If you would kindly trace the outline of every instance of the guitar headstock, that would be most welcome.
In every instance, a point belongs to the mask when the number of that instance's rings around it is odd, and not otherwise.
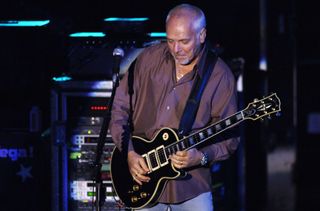
[[[281,104],[280,100],[276,94],[277,93],[274,93],[270,95],[259,100],[260,99],[255,99],[253,102],[249,103],[247,107],[242,111],[243,113],[244,119],[250,119],[254,120],[261,119],[266,116],[269,117],[273,114],[277,114],[278,115],[281,110]]]

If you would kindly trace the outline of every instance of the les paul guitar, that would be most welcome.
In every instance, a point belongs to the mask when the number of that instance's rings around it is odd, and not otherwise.
[[[135,136],[132,137],[132,141],[135,151],[144,158],[150,170],[148,176],[152,179],[147,183],[140,185],[134,181],[129,171],[127,161],[118,149],[114,148],[111,160],[111,174],[113,187],[116,193],[125,207],[130,208],[137,209],[153,205],[157,200],[161,193],[167,181],[178,178],[183,175],[182,171],[175,168],[170,161],[169,156],[178,151],[190,149],[208,140],[214,141],[213,137],[245,120],[256,120],[281,111],[280,100],[275,93],[260,100],[256,99],[248,105],[245,109],[234,114],[199,131],[179,140],[177,133],[173,130],[169,128],[162,128],[152,140],[148,140]]]

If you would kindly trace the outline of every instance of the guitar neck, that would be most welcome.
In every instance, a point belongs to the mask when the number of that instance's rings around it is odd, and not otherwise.
[[[232,127],[244,120],[244,118],[243,111],[240,111],[228,117],[215,123],[192,134],[180,140],[179,141],[165,147],[165,152],[167,156],[171,155],[177,152],[178,151],[187,150],[192,148],[206,141],[211,138]]]

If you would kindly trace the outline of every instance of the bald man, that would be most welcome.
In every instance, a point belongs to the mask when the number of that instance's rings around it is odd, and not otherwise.
[[[125,155],[127,164],[125,169],[139,189],[146,187],[154,191],[140,193],[139,197],[132,194],[128,200],[130,204],[128,206],[135,210],[152,211],[176,210],[187,211],[212,211],[213,207],[211,174],[210,167],[212,163],[229,158],[237,149],[239,142],[239,138],[231,138],[217,142],[208,141],[204,144],[186,149],[178,149],[173,152],[169,149],[164,150],[164,161],[157,155],[157,161],[160,165],[155,168],[149,158],[155,152],[161,151],[172,135],[171,129],[175,131],[179,128],[180,121],[194,82],[197,76],[203,77],[205,70],[200,69],[199,63],[211,50],[206,39],[206,19],[202,9],[189,4],[182,4],[170,9],[166,19],[166,42],[147,47],[138,57],[134,65],[133,96],[128,95],[128,72],[121,80],[114,101],[110,126],[111,135],[118,150]],[[234,75],[221,58],[217,58],[216,62],[202,95],[196,115],[190,133],[195,132],[231,115],[237,112],[237,101],[235,81]],[[127,126],[132,115],[132,127]],[[140,153],[145,145],[146,153]],[[155,151],[148,149],[154,144]],[[163,128],[171,128],[165,133]],[[146,198],[146,203],[138,204]],[[175,137],[177,141],[182,137]],[[122,198],[128,197],[124,194]]]

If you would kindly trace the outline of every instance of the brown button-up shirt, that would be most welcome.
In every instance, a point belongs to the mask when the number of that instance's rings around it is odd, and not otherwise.
[[[166,127],[177,129],[195,78],[195,74],[203,74],[197,67],[198,65],[190,72],[177,82],[176,77],[174,60],[170,53],[166,43],[162,43],[147,48],[138,56],[134,71],[133,120],[134,130],[133,134],[148,139],[152,139],[161,128]],[[211,123],[227,117],[237,112],[237,105],[235,81],[233,74],[226,64],[219,57],[210,78],[203,93],[197,114],[192,129],[194,131],[204,127]],[[205,192],[211,191],[211,178],[210,169],[206,167],[199,167],[188,171],[189,176],[183,179],[174,180],[170,180],[167,184],[163,193],[159,199],[160,202],[169,203],[175,203],[184,201]],[[123,145],[122,141],[123,126],[127,124],[129,113],[128,76],[126,72],[117,89],[112,110],[112,116],[110,124],[110,129],[113,140],[117,147],[121,150]],[[239,143],[239,139],[228,139],[228,140],[206,146],[200,150],[208,154],[210,162],[226,159],[235,151]]]

